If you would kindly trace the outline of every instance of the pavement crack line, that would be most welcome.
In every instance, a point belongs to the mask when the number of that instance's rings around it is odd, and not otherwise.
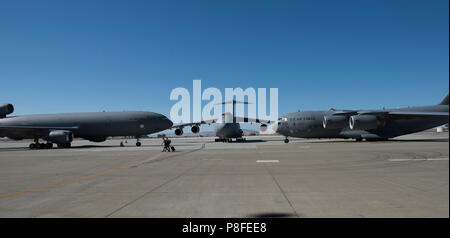
[[[109,218],[110,217],[121,210],[130,205],[143,198],[149,194],[166,185],[178,179],[182,176],[189,172],[191,170],[195,168],[197,166],[193,166],[193,167],[187,169],[181,173],[174,177],[164,182],[156,187],[145,193],[139,196],[135,199],[131,201],[116,209],[110,213],[105,216],[105,218]],[[165,159],[170,158],[177,157],[177,156],[190,154],[204,149],[205,148],[205,144],[203,143],[201,147],[197,149],[192,150],[182,154],[173,155],[165,158]],[[144,162],[140,164],[146,164],[145,160]],[[202,162],[201,160],[200,163]]]
[[[274,175],[267,166],[270,166],[265,163],[264,164],[264,167],[269,174],[272,178],[276,185],[291,208],[296,218],[298,218],[300,217],[297,212],[295,208],[294,208],[292,203],[287,196],[285,192],[277,180]],[[259,150],[259,148],[255,149],[257,150],[258,155],[262,160],[263,158]]]

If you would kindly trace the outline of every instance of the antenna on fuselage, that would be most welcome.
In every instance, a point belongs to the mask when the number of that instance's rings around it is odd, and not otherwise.
[[[232,111],[233,123],[236,123],[235,112],[235,105],[238,104],[250,104],[252,103],[239,101],[235,100],[231,100],[233,101],[229,101],[215,104],[216,105],[233,104]]]

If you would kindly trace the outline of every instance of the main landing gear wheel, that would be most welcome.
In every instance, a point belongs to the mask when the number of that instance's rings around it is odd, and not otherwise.
[[[29,146],[30,149],[50,149],[54,146],[53,145],[51,142],[43,143],[39,143],[39,139],[34,139],[34,142],[36,143],[31,143]]]
[[[289,139],[286,138],[284,141],[284,143],[289,143]]]
[[[141,136],[137,136],[135,137],[137,141],[136,142],[136,146],[139,147],[141,146],[140,137]]]
[[[64,143],[62,144],[57,144],[57,147],[60,148],[70,148],[71,147],[71,143]]]

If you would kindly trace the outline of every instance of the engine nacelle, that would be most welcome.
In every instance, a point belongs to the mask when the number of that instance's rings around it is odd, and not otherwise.
[[[177,128],[175,131],[175,133],[178,137],[179,136],[183,135],[183,130],[181,128]]]
[[[2,118],[7,117],[5,116],[14,112],[14,106],[11,104],[0,104],[0,118]]]
[[[269,127],[265,124],[261,124],[260,129],[260,131],[265,132],[268,128]]]
[[[50,132],[47,140],[54,143],[59,144],[64,144],[71,143],[73,139],[73,134],[71,131],[63,130],[55,130]]]
[[[191,127],[192,134],[193,133],[199,133],[200,129],[199,126],[195,125]]]
[[[350,129],[355,130],[367,130],[374,129],[382,125],[383,123],[377,116],[373,115],[354,115],[349,118],[349,125]]]
[[[343,128],[347,126],[348,118],[347,116],[337,115],[333,115],[331,116],[324,116],[323,123],[323,127],[327,129],[339,129]]]

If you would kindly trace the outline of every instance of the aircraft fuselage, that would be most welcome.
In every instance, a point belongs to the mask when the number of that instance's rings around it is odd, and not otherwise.
[[[172,122],[166,117],[158,113],[137,111],[125,111],[123,112],[99,112],[77,113],[49,114],[18,116],[9,117],[0,119],[0,126],[33,127],[38,128],[42,127],[71,128],[77,128],[72,130],[74,137],[79,137],[95,141],[101,141],[110,136],[140,136],[155,133],[167,129],[172,126]],[[43,130],[10,130],[4,129],[0,131],[0,136],[5,136],[13,139],[44,138],[49,131]]]
[[[277,132],[287,137],[312,138],[361,138],[386,139],[417,132],[436,127],[448,123],[450,117],[446,116],[440,116],[412,117],[404,118],[398,117],[394,119],[390,118],[386,118],[384,124],[377,128],[369,130],[352,130],[348,125],[342,128],[334,129],[324,128],[323,121],[325,116],[329,116],[334,114],[336,110],[330,110],[326,111],[308,111],[292,113],[284,116],[282,120],[278,122]],[[446,105],[434,105],[436,106],[413,107],[407,108],[391,109],[387,111],[404,112],[414,111],[427,112],[448,112],[450,106]]]

